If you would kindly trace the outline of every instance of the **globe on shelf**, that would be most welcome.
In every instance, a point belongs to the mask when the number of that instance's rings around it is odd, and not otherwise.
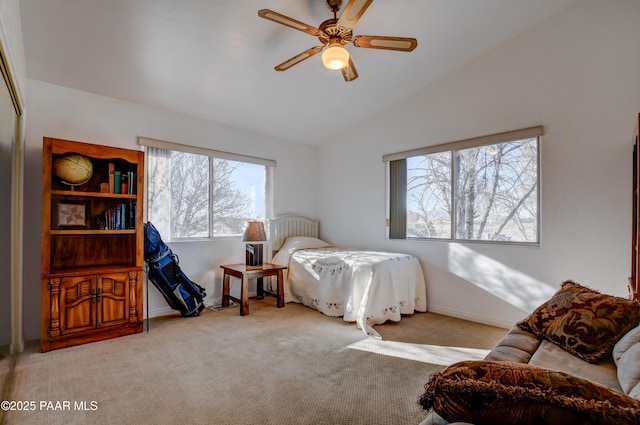
[[[71,186],[71,190],[74,190],[74,187],[86,183],[91,178],[93,171],[93,167],[91,162],[87,157],[73,153],[72,153],[56,158],[53,164],[53,173],[65,184]]]

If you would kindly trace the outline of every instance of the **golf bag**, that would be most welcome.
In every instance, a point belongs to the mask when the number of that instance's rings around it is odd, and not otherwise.
[[[206,295],[204,288],[193,282],[183,273],[179,266],[179,259],[163,241],[158,231],[151,222],[146,222],[144,226],[145,243],[144,254],[148,278],[161,293],[171,308],[180,312],[183,317],[193,317],[198,316],[204,307],[203,299]]]

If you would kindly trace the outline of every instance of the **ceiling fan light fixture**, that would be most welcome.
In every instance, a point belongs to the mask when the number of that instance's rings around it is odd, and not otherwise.
[[[339,70],[344,68],[348,65],[349,61],[349,52],[338,43],[330,45],[323,53],[322,56],[322,60],[323,64],[327,69],[334,70]]]

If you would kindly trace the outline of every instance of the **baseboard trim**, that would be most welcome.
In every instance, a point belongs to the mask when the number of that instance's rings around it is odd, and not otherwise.
[[[174,314],[179,314],[179,312],[173,309],[167,305],[163,307],[158,308],[150,309],[148,313],[148,318],[152,318]],[[220,306],[222,301],[221,298],[207,297],[203,299],[205,306],[209,307],[214,306]],[[250,293],[249,296],[256,296]]]
[[[492,317],[470,314],[467,312],[444,306],[429,304],[428,311],[439,314],[488,325],[506,329],[513,327],[514,323],[506,321],[498,320]],[[160,308],[156,308],[149,311],[149,318],[150,318],[174,314],[177,312],[168,306]],[[221,298],[206,297],[204,301],[206,306],[208,307],[221,305]],[[256,295],[250,293],[249,296],[252,297]]]
[[[467,312],[443,306],[429,304],[428,311],[435,313],[457,318],[474,322],[506,329],[513,327],[514,323],[503,321],[490,317],[471,314]]]

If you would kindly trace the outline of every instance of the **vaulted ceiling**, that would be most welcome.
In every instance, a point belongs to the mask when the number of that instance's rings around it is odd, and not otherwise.
[[[375,0],[355,26],[354,34],[385,35],[417,38],[419,46],[410,53],[347,46],[360,77],[347,83],[338,72],[325,69],[318,54],[283,72],[274,71],[274,66],[319,43],[315,37],[258,17],[257,11],[264,8],[271,9],[315,27],[333,15],[322,0],[20,0],[27,77],[54,84],[151,106],[284,139],[313,145],[328,140],[373,115],[382,111],[565,8],[575,0]]]

